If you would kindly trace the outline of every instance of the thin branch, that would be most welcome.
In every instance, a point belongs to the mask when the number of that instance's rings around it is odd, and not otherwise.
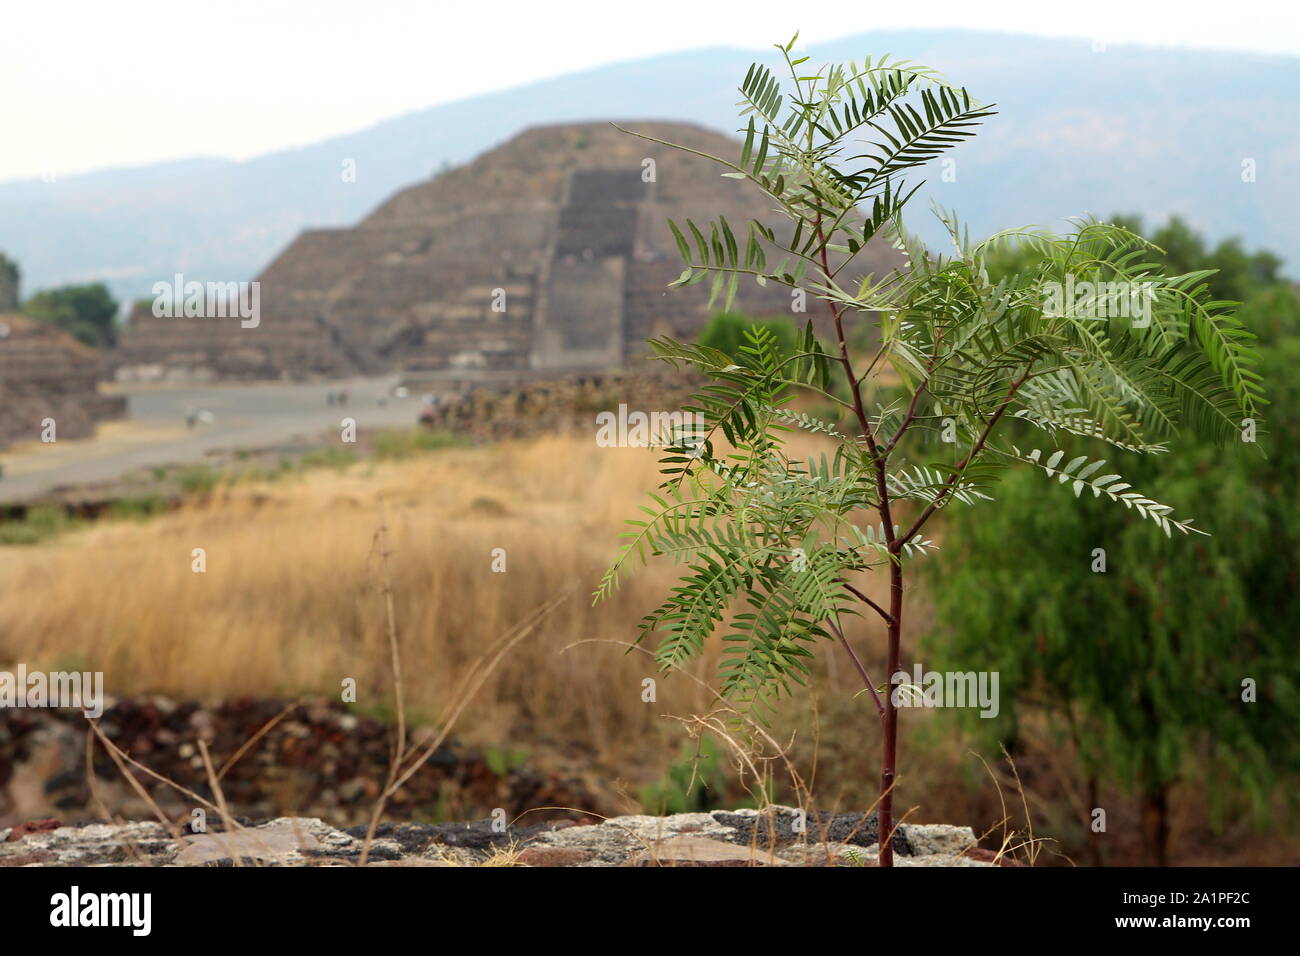
[[[905,416],[894,435],[887,444],[882,452],[883,456],[887,458],[915,419],[919,401],[921,395],[926,389],[932,378],[942,340],[942,329],[937,329],[933,349],[926,370],[926,376],[919,384],[914,392]]]
[[[205,740],[200,736],[197,741],[198,748],[210,788],[214,795],[218,805],[223,825],[224,832],[229,833],[235,831],[235,824],[213,766],[208,748]],[[244,867],[243,856],[239,852],[231,853],[232,864],[236,867]]]
[[[843,633],[829,617],[826,622],[844,647],[863,680],[866,687],[870,691],[878,711],[878,715],[884,717],[885,707],[876,689],[862,663]]]
[[[843,322],[843,308],[833,300],[827,300],[834,321],[837,344],[840,352],[840,361],[844,368],[852,395],[853,409],[864,436],[867,440],[869,453],[873,464],[878,464],[878,447],[861,396],[861,385],[854,372],[852,360],[849,353]],[[823,273],[828,279],[832,275],[826,248],[823,240],[822,217],[818,212],[815,223],[815,233],[822,244],[820,251],[820,266]]]
[[[893,619],[891,615],[883,608],[869,597],[845,580],[840,579],[840,581],[848,591],[875,610],[887,624],[892,623]]]
[[[934,500],[928,505],[905,534],[897,538],[898,542],[909,542],[934,512],[947,503],[967,467],[982,450],[993,429],[1010,405],[1020,387],[1029,379],[1031,373],[1027,370],[1012,383],[1002,401],[990,418],[976,442],[935,496]],[[890,545],[892,550],[898,545]]]
[[[836,336],[840,357],[852,394],[854,410],[864,437],[867,441],[869,456],[876,473],[877,493],[879,497],[877,508],[881,517],[887,545],[892,551],[894,547],[894,533],[884,462],[861,397],[861,384],[855,374],[844,331],[842,307],[832,300],[828,302],[834,319]],[[828,277],[832,275],[826,248],[823,243],[820,253],[821,271]],[[819,211],[815,221],[815,234],[822,240],[822,217]]]
[[[234,765],[261,739],[296,708],[300,705],[300,701],[293,701],[265,724],[251,737],[240,746],[232,756],[225,761],[220,769],[216,774],[218,784]]]

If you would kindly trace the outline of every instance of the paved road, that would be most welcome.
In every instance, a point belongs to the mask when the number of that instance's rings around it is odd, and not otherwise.
[[[100,424],[96,439],[16,446],[1,454],[0,502],[28,499],[60,486],[113,480],[139,468],[200,461],[210,451],[240,447],[264,448],[302,436],[338,429],[344,416],[355,419],[359,429],[415,425],[421,404],[417,395],[398,399],[390,394],[399,381],[397,376],[325,383],[189,386],[185,387],[115,386],[112,391],[128,398],[127,420]],[[339,407],[328,405],[329,392],[348,391],[347,405]],[[186,418],[203,410],[211,414],[212,421],[187,427]]]

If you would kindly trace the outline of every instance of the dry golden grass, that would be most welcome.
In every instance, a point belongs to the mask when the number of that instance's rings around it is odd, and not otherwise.
[[[588,645],[561,654],[561,647],[586,638],[625,638],[672,578],[672,567],[653,568],[604,605],[590,609],[589,591],[613,553],[618,526],[655,482],[656,457],[642,449],[603,449],[576,439],[548,438],[529,443],[434,453],[403,462],[317,470],[291,481],[220,488],[210,500],[143,523],[110,522],[11,554],[0,566],[0,661],[102,670],[110,694],[153,692],[204,697],[314,693],[337,695],[344,677],[357,680],[360,705],[382,710],[390,700],[391,679],[375,535],[387,503],[397,621],[403,650],[408,705],[415,720],[435,718],[463,672],[489,642],[560,592],[573,594],[502,667],[460,728],[476,738],[504,741],[518,726],[530,727],[530,736],[580,742],[606,754],[642,735],[666,708],[689,709],[697,694],[682,681],[660,681],[659,707],[640,702],[640,684],[648,665],[613,648]],[[195,547],[206,550],[206,573],[190,569]],[[495,548],[506,550],[506,572],[491,571]]]
[[[493,640],[559,593],[573,593],[501,667],[471,706],[456,732],[470,740],[506,745],[526,739],[576,746],[614,760],[646,754],[651,741],[665,741],[670,753],[680,743],[680,728],[660,715],[707,709],[707,694],[682,677],[659,678],[656,703],[641,702],[641,680],[654,674],[652,662],[616,647],[587,644],[561,651],[578,640],[633,638],[636,621],[662,599],[679,569],[658,561],[628,580],[612,600],[591,609],[589,591],[613,555],[622,525],[658,481],[656,455],[641,449],[606,449],[576,438],[549,437],[530,442],[437,452],[406,461],[310,471],[295,479],[220,487],[209,500],[142,522],[105,522],[36,547],[4,549],[0,566],[0,664],[24,662],[31,668],[103,670],[109,694],[157,693],[188,697],[338,695],[344,678],[356,679],[359,705],[383,714],[391,705],[391,677],[375,535],[387,506],[396,617],[403,650],[407,707],[415,723],[435,721],[467,669]],[[495,548],[506,550],[506,573],[491,571]],[[206,573],[190,569],[195,548],[205,549]],[[704,660],[698,672],[711,672],[713,660]]]

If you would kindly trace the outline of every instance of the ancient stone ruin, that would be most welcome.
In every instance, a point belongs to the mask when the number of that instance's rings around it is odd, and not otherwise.
[[[0,446],[14,442],[41,440],[47,418],[54,421],[54,436],[58,439],[92,437],[97,422],[125,414],[124,398],[100,395],[97,390],[101,361],[100,354],[57,327],[20,315],[0,314]]]
[[[653,335],[693,336],[709,318],[707,283],[669,291],[682,266],[666,220],[724,215],[741,237],[751,217],[778,228],[781,220],[752,186],[725,178],[714,163],[622,132],[606,122],[531,128],[472,162],[400,191],[353,228],[306,230],[260,274],[261,314],[257,327],[243,327],[238,318],[156,317],[148,307],[136,309],[113,363],[121,380],[178,380],[298,378],[398,371],[426,381],[505,381],[619,368]],[[740,144],[726,136],[689,124],[630,121],[626,127],[719,156],[736,158]],[[754,315],[792,314],[789,289],[743,282],[736,308]],[[864,255],[863,269],[882,273],[895,265],[894,252],[883,246]]]

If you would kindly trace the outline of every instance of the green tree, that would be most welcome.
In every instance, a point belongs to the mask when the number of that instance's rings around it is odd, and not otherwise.
[[[728,308],[740,278],[798,288],[827,302],[833,319],[835,346],[825,351],[809,323],[792,355],[780,355],[768,329],[748,332],[744,364],[709,347],[661,338],[650,343],[657,358],[695,367],[713,380],[687,405],[705,424],[663,454],[665,480],[643,518],[630,521],[625,543],[593,595],[600,601],[637,565],[656,555],[687,565],[678,586],[640,625],[640,638],[656,635],[659,666],[669,671],[699,653],[715,630],[723,630],[722,694],[761,713],[806,678],[815,641],[838,640],[852,658],[875,704],[883,737],[879,809],[880,865],[892,865],[893,803],[897,756],[900,670],[906,568],[934,548],[923,532],[932,515],[951,504],[979,505],[1007,464],[1024,463],[1074,488],[1121,502],[1167,532],[1192,532],[1192,524],[1087,458],[1049,450],[1061,438],[1102,436],[1127,449],[1150,452],[1182,422],[1226,440],[1262,400],[1248,337],[1230,313],[1210,300],[1203,273],[1166,277],[1131,249],[1147,250],[1140,237],[1120,227],[1085,221],[1067,238],[1020,230],[973,244],[952,214],[939,211],[956,251],[933,254],[905,229],[900,213],[911,193],[901,178],[965,139],[991,111],[923,66],[883,60],[813,69],[791,54],[795,40],[779,48],[790,76],[788,88],[764,66],[752,65],[740,88],[747,129],[737,162],[687,149],[762,192],[782,218],[777,226],[753,219],[738,237],[726,219],[671,225],[685,267],[675,286],[709,280]],[[1096,318],[1073,306],[1051,307],[1049,291],[1092,276],[1150,289],[1148,322]],[[842,633],[845,614],[877,613],[888,634],[888,683],[878,690]],[[877,279],[854,270],[856,255],[877,235],[889,237],[906,254],[910,269]],[[800,390],[840,402],[854,417],[848,434],[786,408]],[[1042,255],[1033,267],[997,283],[989,278],[986,259],[1014,241],[1028,244]],[[797,426],[823,432],[837,442],[834,454],[803,462],[785,454],[784,435]],[[1042,428],[1053,445],[1024,451],[994,435],[1000,424],[1015,418]],[[863,394],[887,367],[906,383],[898,402],[869,411]],[[877,323],[879,349],[865,365],[847,347],[853,323]],[[871,601],[854,582],[871,571],[889,575],[888,608]],[[909,453],[913,447],[947,449],[928,458]],[[850,398],[836,398],[829,384],[839,379]],[[927,431],[939,441],[929,445],[910,439]]]
[[[772,333],[775,346],[784,356],[794,353],[800,330],[788,319],[781,317],[752,319],[738,312],[725,311],[714,314],[696,339],[698,344],[721,352],[740,362],[746,361],[746,354],[743,350],[748,332],[756,328],[764,328]]]
[[[1186,547],[1130,522],[1087,495],[1073,509],[1043,509],[1032,476],[1012,475],[999,486],[997,509],[950,515],[943,556],[931,567],[938,629],[927,643],[940,668],[976,657],[998,672],[1004,704],[996,721],[973,721],[986,736],[1015,745],[1019,726],[1030,712],[1047,714],[1054,731],[1072,739],[1086,791],[1095,796],[1101,782],[1116,784],[1138,798],[1146,856],[1157,866],[1168,862],[1170,792],[1197,760],[1216,808],[1244,789],[1259,812],[1287,774],[1300,773],[1300,667],[1293,648],[1300,607],[1295,557],[1300,551],[1300,503],[1292,487],[1300,459],[1300,389],[1292,372],[1300,358],[1300,299],[1289,285],[1280,283],[1254,294],[1239,312],[1244,324],[1259,335],[1262,373],[1271,384],[1270,434],[1258,436],[1267,456],[1246,441],[1225,451],[1207,442],[1185,444],[1178,455],[1149,455],[1124,468],[1129,480],[1156,487],[1213,519],[1214,534]],[[1000,551],[1016,558],[993,568],[977,562],[981,555]],[[1246,679],[1256,682],[1257,701],[1242,701]],[[1181,249],[1200,247],[1194,235]],[[1095,442],[1090,455],[1107,453]]]
[[[20,283],[20,271],[16,263],[15,263],[0,252],[0,313],[15,311],[17,307]]]
[[[96,283],[63,287],[36,293],[23,304],[23,312],[32,317],[58,326],[88,345],[98,348],[111,347],[116,341],[116,316],[119,305],[103,283]]]
[[[1167,223],[1151,233],[1150,240],[1155,246],[1153,258],[1168,271],[1182,273],[1200,269],[1214,270],[1206,281],[1211,293],[1222,300],[1244,301],[1254,293],[1279,282],[1282,260],[1270,251],[1245,252],[1240,239],[1235,237],[1222,240],[1212,249],[1207,248],[1202,237],[1181,217],[1171,216]],[[1116,216],[1112,220],[1135,233],[1143,232],[1140,216]],[[1032,255],[1032,250],[1021,250],[1022,255]]]

